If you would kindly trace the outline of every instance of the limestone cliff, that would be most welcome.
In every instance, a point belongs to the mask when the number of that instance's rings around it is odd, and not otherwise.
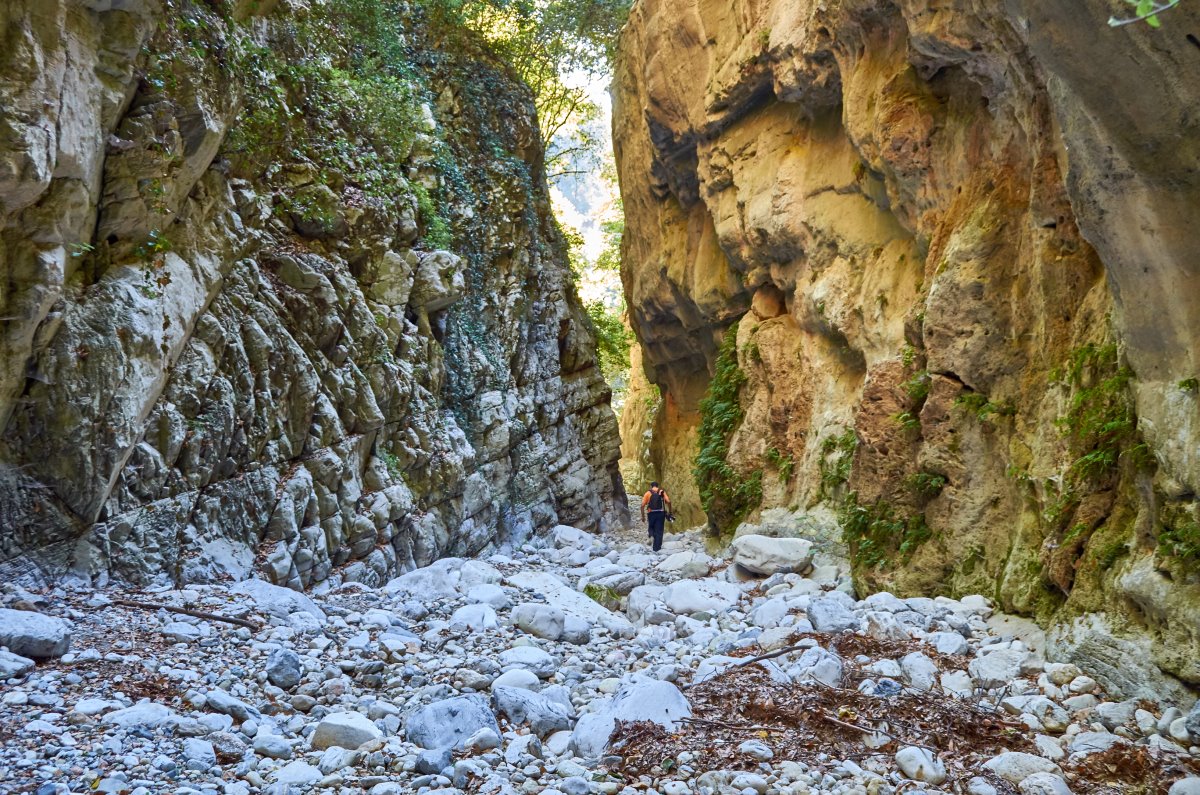
[[[1183,3],[1162,30],[1104,25],[1120,4],[1103,2],[926,3],[871,0],[700,3],[693,0],[641,0],[623,34],[615,86],[614,136],[627,223],[622,277],[648,380],[662,389],[661,399],[635,383],[623,420],[627,452],[678,492],[690,481],[698,443],[711,446],[701,481],[719,531],[762,506],[833,507],[851,546],[858,589],[929,595],[982,592],[1049,625],[1057,653],[1081,659],[1116,691],[1136,695],[1200,683],[1200,536],[1196,496],[1200,488],[1200,361],[1200,239],[1189,219],[1200,204],[1200,44],[1195,37],[1200,12]],[[705,431],[701,400],[723,389],[737,397],[723,412]]]
[[[625,505],[616,467],[618,436],[585,314],[571,284],[563,241],[549,209],[537,124],[527,90],[464,31],[446,22],[378,10],[387,4],[163,0],[15,0],[1,8],[0,202],[0,555],[5,573],[180,582],[260,574],[296,588],[331,576],[371,583],[442,555],[471,553],[561,522],[594,529],[619,521]]]

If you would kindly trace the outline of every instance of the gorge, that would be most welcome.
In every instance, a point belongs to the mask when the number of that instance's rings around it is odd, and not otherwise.
[[[894,793],[929,784],[931,793],[1200,792],[1200,329],[1200,4],[951,0],[635,0],[10,0],[0,5],[0,675],[0,789],[36,792],[342,793]],[[600,167],[567,163],[545,104],[572,46],[611,70],[613,164],[623,211],[619,271],[629,332],[582,299],[578,236],[556,219],[548,175]],[[663,554],[646,548],[636,502],[652,479],[666,484],[677,519]],[[904,710],[940,715],[952,737]],[[1142,771],[1116,784],[1104,766]]]

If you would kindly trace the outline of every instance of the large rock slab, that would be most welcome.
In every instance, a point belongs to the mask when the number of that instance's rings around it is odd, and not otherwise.
[[[751,573],[766,576],[778,573],[802,573],[811,567],[813,557],[811,541],[798,538],[773,538],[761,535],[744,535],[735,539],[731,544],[733,562]]]
[[[553,605],[566,614],[573,615],[595,626],[601,626],[614,635],[624,638],[631,638],[637,633],[629,619],[608,609],[584,594],[570,587],[559,578],[546,572],[523,571],[507,577],[507,581],[510,585],[537,593],[549,604]]]
[[[405,723],[405,737],[409,741],[426,749],[461,748],[470,737],[481,729],[490,729],[499,735],[500,729],[487,698],[478,694],[471,694],[438,701],[420,709],[409,715]]]
[[[607,700],[594,711],[580,717],[571,738],[571,747],[578,756],[591,759],[600,757],[607,748],[609,738],[617,720],[627,721],[642,720],[652,721],[668,729],[673,729],[681,718],[692,716],[690,706],[681,691],[674,685],[668,682],[646,679],[638,679],[621,686],[613,697]]]
[[[670,584],[663,592],[661,598],[668,609],[677,614],[686,615],[697,613],[719,613],[730,609],[736,604],[741,593],[739,588],[734,584],[710,578],[699,580],[683,580]]]
[[[290,614],[297,612],[306,613],[322,621],[325,619],[325,613],[306,595],[301,592],[257,579],[251,579],[236,584],[230,589],[231,593],[243,595],[249,598],[258,610],[277,617],[286,619]]]
[[[65,621],[56,617],[33,612],[0,608],[0,646],[6,646],[12,654],[35,659],[44,659],[61,656],[66,653],[70,645],[71,631],[70,625]]]

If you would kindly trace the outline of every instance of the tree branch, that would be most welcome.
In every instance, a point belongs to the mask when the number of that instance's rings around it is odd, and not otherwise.
[[[225,622],[249,628],[254,631],[258,631],[260,627],[252,622],[244,619],[182,608],[164,604],[144,602],[125,599],[113,599],[112,604],[149,610],[163,610],[202,619]]]
[[[1121,19],[1114,17],[1109,17],[1108,24],[1111,27],[1119,27],[1147,20],[1173,8],[1178,5],[1183,0],[1174,0],[1162,6],[1156,6],[1150,11],[1142,15],[1133,18]]]

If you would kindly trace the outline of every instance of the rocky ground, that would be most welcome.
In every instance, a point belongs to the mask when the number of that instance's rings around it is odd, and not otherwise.
[[[987,598],[901,600],[883,592],[856,602],[838,557],[803,540],[744,535],[720,558],[709,557],[698,533],[677,534],[656,554],[633,536],[600,538],[560,525],[549,538],[482,560],[445,559],[372,590],[354,582],[306,595],[258,581],[155,592],[58,590],[37,595],[9,587],[0,616],[2,703],[0,710],[0,789],[13,792],[274,793],[652,793],[988,793],[1200,792],[1200,711],[1109,700],[1094,681],[1070,665],[1047,663],[1020,640],[996,634]],[[145,605],[169,605],[208,618]]]

